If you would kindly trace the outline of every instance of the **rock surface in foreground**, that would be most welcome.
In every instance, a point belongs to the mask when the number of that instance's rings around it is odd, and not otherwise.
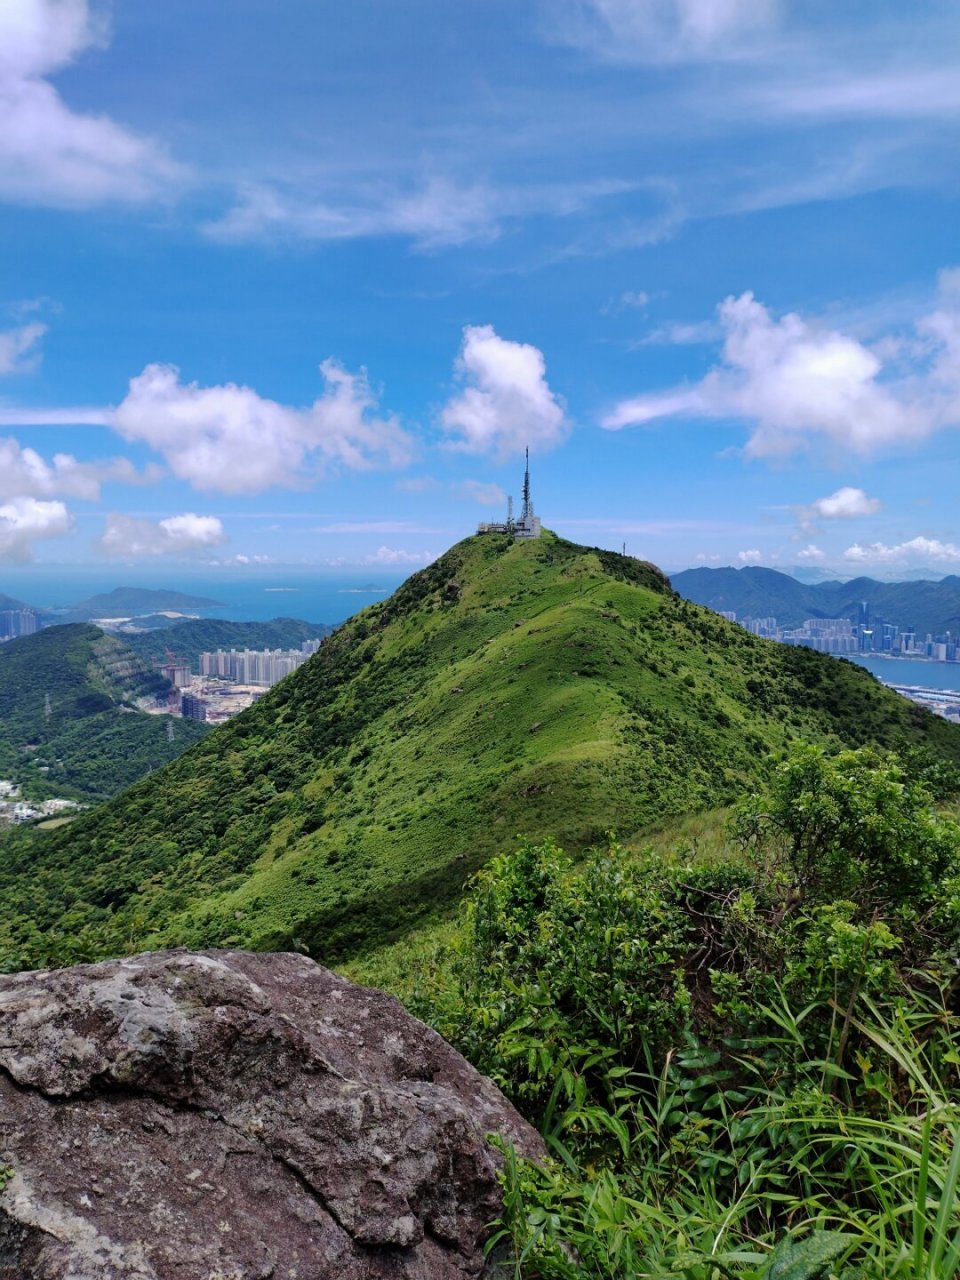
[[[497,1157],[484,1135],[499,1131],[529,1155],[541,1151],[539,1139],[489,1082],[389,996],[354,986],[299,955],[166,952],[64,970],[0,976],[0,1162],[15,1173],[0,1194],[0,1280],[372,1280],[377,1276],[429,1280],[475,1274],[481,1269],[484,1227],[498,1213]]]

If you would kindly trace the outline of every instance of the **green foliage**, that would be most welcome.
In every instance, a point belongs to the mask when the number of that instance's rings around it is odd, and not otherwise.
[[[495,536],[468,539],[333,633],[310,662],[167,769],[96,812],[47,837],[34,854],[29,881],[0,854],[0,890],[17,905],[16,939],[4,962],[56,964],[66,957],[57,921],[70,911],[91,954],[166,944],[288,949],[294,940],[324,962],[362,954],[453,910],[471,873],[501,852],[517,830],[582,849],[615,828],[627,844],[672,817],[721,806],[758,787],[794,741],[924,745],[946,760],[960,761],[960,731],[882,688],[866,672],[826,656],[764,642],[674,595],[659,571],[643,562],[570,544],[549,534],[529,544]],[[103,879],[117,886],[104,907]]]
[[[683,1276],[690,1280],[823,1276],[925,1280],[954,1274],[960,1259],[960,1167],[954,959],[960,912],[944,904],[942,889],[960,870],[960,830],[933,811],[931,796],[892,761],[868,750],[833,754],[801,747],[777,773],[770,794],[738,811],[733,826],[757,857],[697,866],[627,856],[616,844],[576,865],[549,842],[494,861],[479,875],[453,952],[426,970],[412,1007],[490,1074],[543,1133],[553,1160],[541,1168],[505,1155],[505,1212],[495,1239],[511,1247],[518,1275],[542,1278]],[[828,873],[851,898],[830,901]]]
[[[103,800],[174,759],[206,733],[206,726],[183,721],[175,724],[171,740],[168,721],[134,709],[136,701],[164,696],[171,686],[119,641],[86,624],[51,627],[0,646],[0,775],[20,782],[27,796],[38,798],[57,795],[88,801]]]

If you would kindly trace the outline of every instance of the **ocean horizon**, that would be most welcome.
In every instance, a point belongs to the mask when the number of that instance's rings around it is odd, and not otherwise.
[[[186,611],[192,616],[243,621],[264,621],[277,617],[292,617],[315,623],[338,624],[370,604],[389,596],[409,575],[411,570],[387,572],[360,566],[348,569],[302,566],[267,566],[239,569],[146,566],[133,569],[125,567],[47,566],[7,566],[0,576],[0,591],[42,611],[67,609],[91,597],[122,587],[169,590],[218,600],[218,605]]]

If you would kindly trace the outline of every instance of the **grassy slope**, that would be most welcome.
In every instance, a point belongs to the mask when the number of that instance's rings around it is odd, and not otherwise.
[[[0,869],[0,892],[12,893],[41,934],[55,927],[68,901],[92,951],[169,943],[279,947],[302,944],[329,961],[395,938],[457,896],[466,875],[522,832],[583,848],[612,828],[627,838],[670,815],[726,803],[761,776],[769,757],[796,737],[862,742],[925,742],[960,760],[960,732],[885,690],[859,667],[762,641],[670,593],[658,571],[635,560],[575,546],[547,535],[539,543],[517,544],[496,536],[469,539],[332,635],[314,660],[164,771]],[[33,892],[21,892],[28,862]]]
[[[162,767],[204,734],[204,726],[177,721],[172,742],[168,734],[169,721],[131,709],[135,699],[163,694],[169,686],[118,640],[87,624],[52,627],[0,646],[0,773],[18,778],[32,794],[65,794],[88,800],[101,800],[132,784],[151,769]]]

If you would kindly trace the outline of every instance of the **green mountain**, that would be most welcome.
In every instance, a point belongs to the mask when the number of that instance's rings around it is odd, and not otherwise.
[[[109,592],[95,595],[70,607],[66,614],[71,621],[144,615],[165,611],[182,612],[186,610],[221,606],[222,602],[207,597],[190,595],[170,590],[121,587]]]
[[[522,833],[555,836],[570,848],[583,848],[615,828],[626,841],[669,816],[726,803],[757,785],[775,754],[795,740],[924,744],[960,762],[960,730],[896,696],[855,664],[763,641],[674,594],[659,569],[627,557],[581,547],[547,534],[538,541],[516,543],[501,534],[469,538],[337,630],[306,665],[161,772],[38,844],[0,851],[0,895],[8,904],[5,962],[24,965],[163,944],[307,948],[329,962],[399,935],[459,896],[466,876]]]
[[[298,619],[279,618],[264,622],[238,622],[216,619],[197,619],[179,622],[162,630],[123,636],[124,643],[147,662],[166,661],[171,655],[178,663],[187,664],[197,671],[201,652],[223,649],[279,649],[299,648],[303,641],[327,636],[334,628],[327,624],[306,622]]]
[[[122,643],[88,623],[51,627],[0,646],[0,776],[19,780],[31,795],[58,794],[88,800],[106,799],[174,758],[204,734],[204,725],[152,715],[136,709],[138,701],[164,697],[171,686]]]
[[[857,622],[861,602],[869,603],[871,618],[881,617],[905,630],[915,630],[921,638],[928,634],[960,633],[960,577],[952,575],[938,581],[881,582],[863,576],[846,582],[801,583],[789,575],[765,567],[749,566],[742,568],[697,568],[677,573],[671,580],[674,589],[686,598],[717,611],[734,611],[738,618],[774,616],[782,627],[797,627],[809,618],[842,617]]]

